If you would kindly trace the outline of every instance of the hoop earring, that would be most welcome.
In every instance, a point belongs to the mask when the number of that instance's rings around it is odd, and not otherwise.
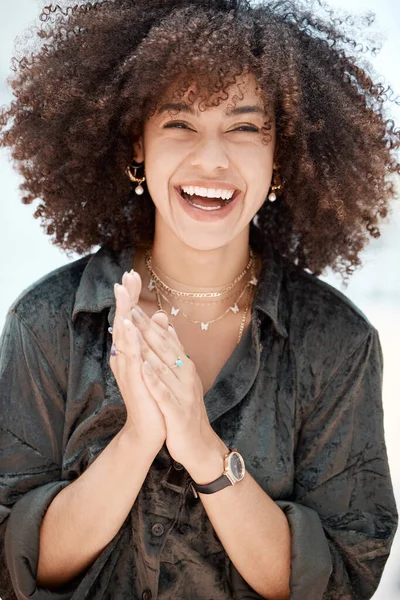
[[[137,195],[141,195],[144,193],[144,189],[141,184],[145,181],[145,177],[141,178],[137,178],[136,175],[137,170],[144,166],[144,162],[138,163],[135,161],[133,159],[126,169],[126,173],[131,181],[138,184],[134,190]],[[133,175],[131,169],[135,170],[134,171]]]
[[[268,200],[271,202],[274,202],[280,194],[282,190],[282,186],[280,174],[278,170],[279,169],[274,169],[273,174],[273,176],[271,186],[271,191],[268,196]]]

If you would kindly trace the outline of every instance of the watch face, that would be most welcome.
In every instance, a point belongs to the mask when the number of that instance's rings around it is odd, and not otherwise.
[[[230,457],[229,462],[229,466],[232,473],[235,479],[239,481],[244,477],[245,471],[244,462],[242,458],[239,453],[233,452]]]

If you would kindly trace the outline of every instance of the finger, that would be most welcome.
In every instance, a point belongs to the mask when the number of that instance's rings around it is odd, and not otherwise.
[[[119,345],[123,348],[123,352],[110,360],[111,367],[119,387],[124,397],[131,396],[130,386],[134,383],[135,392],[142,397],[148,390],[142,376],[142,359],[139,341],[137,334],[137,329],[130,319],[123,319],[120,326],[121,334]],[[125,391],[127,396],[124,395]]]
[[[194,365],[187,356],[177,336],[172,337],[170,328],[165,330],[159,326],[151,319],[147,315],[143,314],[140,320],[141,324],[139,328],[137,321],[135,324],[140,332],[143,339],[141,346],[144,355],[144,359],[147,360],[146,355],[148,347],[164,365],[166,365],[173,374],[175,379],[177,379],[186,385],[190,385],[193,380],[194,372]],[[137,319],[136,313],[138,306],[135,311],[131,311]]]
[[[160,327],[151,319],[149,319],[150,326],[145,326],[146,336],[144,336],[142,331],[138,328],[139,336],[143,341],[142,348],[146,354],[147,348],[157,357],[157,361],[161,361],[168,367],[173,366],[179,357],[181,360],[183,353],[177,343],[172,338],[168,330]],[[159,328],[159,332],[154,330],[154,327]],[[147,359],[145,355],[143,359]]]
[[[179,406],[179,402],[173,391],[159,376],[157,372],[153,370],[149,363],[144,362],[142,366],[142,371],[143,379],[151,395],[157,403],[164,416],[168,419],[168,416],[173,414]]]
[[[157,311],[151,316],[151,320],[158,324],[161,327],[166,330],[168,329],[168,322],[169,324],[167,312],[163,311]]]
[[[182,352],[185,352],[185,356],[189,359],[190,359],[190,356],[187,354],[186,353],[182,344],[178,336],[174,327],[170,322],[168,325],[168,330],[170,333],[172,337],[179,345],[182,349]]]
[[[149,345],[156,353],[160,359],[170,361],[176,359],[176,355],[185,352],[181,344],[177,338],[172,337],[170,331],[163,328],[141,310],[141,309],[138,305],[131,310],[132,320],[141,332],[143,337]]]
[[[122,283],[127,290],[131,301],[131,307],[133,307],[137,304],[139,300],[142,287],[142,281],[140,275],[132,269],[129,273],[125,272],[122,279]],[[167,329],[168,325],[168,316],[165,310],[160,309],[153,314],[151,318],[159,325],[165,329]]]
[[[145,314],[141,311],[139,307],[135,307],[131,312],[133,321],[141,333],[146,343],[164,364],[173,369],[175,377],[188,384],[193,375],[192,362],[188,359],[180,342],[172,337],[170,331],[162,328]]]
[[[143,338],[139,330],[137,330],[141,355],[143,362],[146,362],[150,366],[151,371],[147,372],[148,376],[154,374],[158,379],[164,383],[176,398],[184,396],[184,390],[186,389],[184,383],[177,378],[171,368],[163,361],[156,354],[149,346]]]
[[[139,341],[137,335],[137,330],[131,320],[122,318],[118,326],[118,343],[115,341],[116,346],[119,351],[118,355],[111,355],[110,360],[113,359],[113,369],[118,371],[120,373],[124,373],[128,367],[132,371],[138,371],[137,363],[142,361]],[[139,373],[141,369],[139,365]]]
[[[140,340],[137,329],[130,319],[123,319],[122,323],[123,333],[123,340],[124,348],[123,355],[128,361],[129,367],[138,373],[141,371],[141,364],[143,361],[140,345]]]
[[[132,270],[128,273],[124,273],[122,280],[123,285],[125,286],[128,292],[131,302],[131,308],[138,303],[140,297],[142,286],[142,282],[139,274]]]
[[[117,283],[114,287],[114,293],[116,301],[116,308],[114,321],[113,326],[113,341],[116,345],[120,344],[123,337],[123,332],[122,323],[123,319],[131,320],[131,315],[130,313],[131,307],[129,295],[125,287]]]
[[[180,344],[182,344],[181,343],[175,330],[175,329],[171,323],[169,323],[168,326],[168,330],[171,334],[174,339]]]

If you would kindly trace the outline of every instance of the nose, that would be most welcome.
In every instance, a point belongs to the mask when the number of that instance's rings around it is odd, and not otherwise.
[[[223,142],[215,137],[202,141],[192,153],[191,161],[191,165],[200,169],[205,172],[212,172],[216,170],[225,169],[229,168],[229,158],[224,147]]]

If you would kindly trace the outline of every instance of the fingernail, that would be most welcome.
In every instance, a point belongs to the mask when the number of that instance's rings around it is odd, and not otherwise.
[[[136,274],[135,273],[134,269],[131,269],[130,274],[132,275]]]
[[[168,314],[165,310],[161,309],[157,310],[154,314],[163,313],[167,315],[168,317]]]
[[[175,331],[175,327],[170,323],[169,322],[168,329],[171,329],[171,331]]]

